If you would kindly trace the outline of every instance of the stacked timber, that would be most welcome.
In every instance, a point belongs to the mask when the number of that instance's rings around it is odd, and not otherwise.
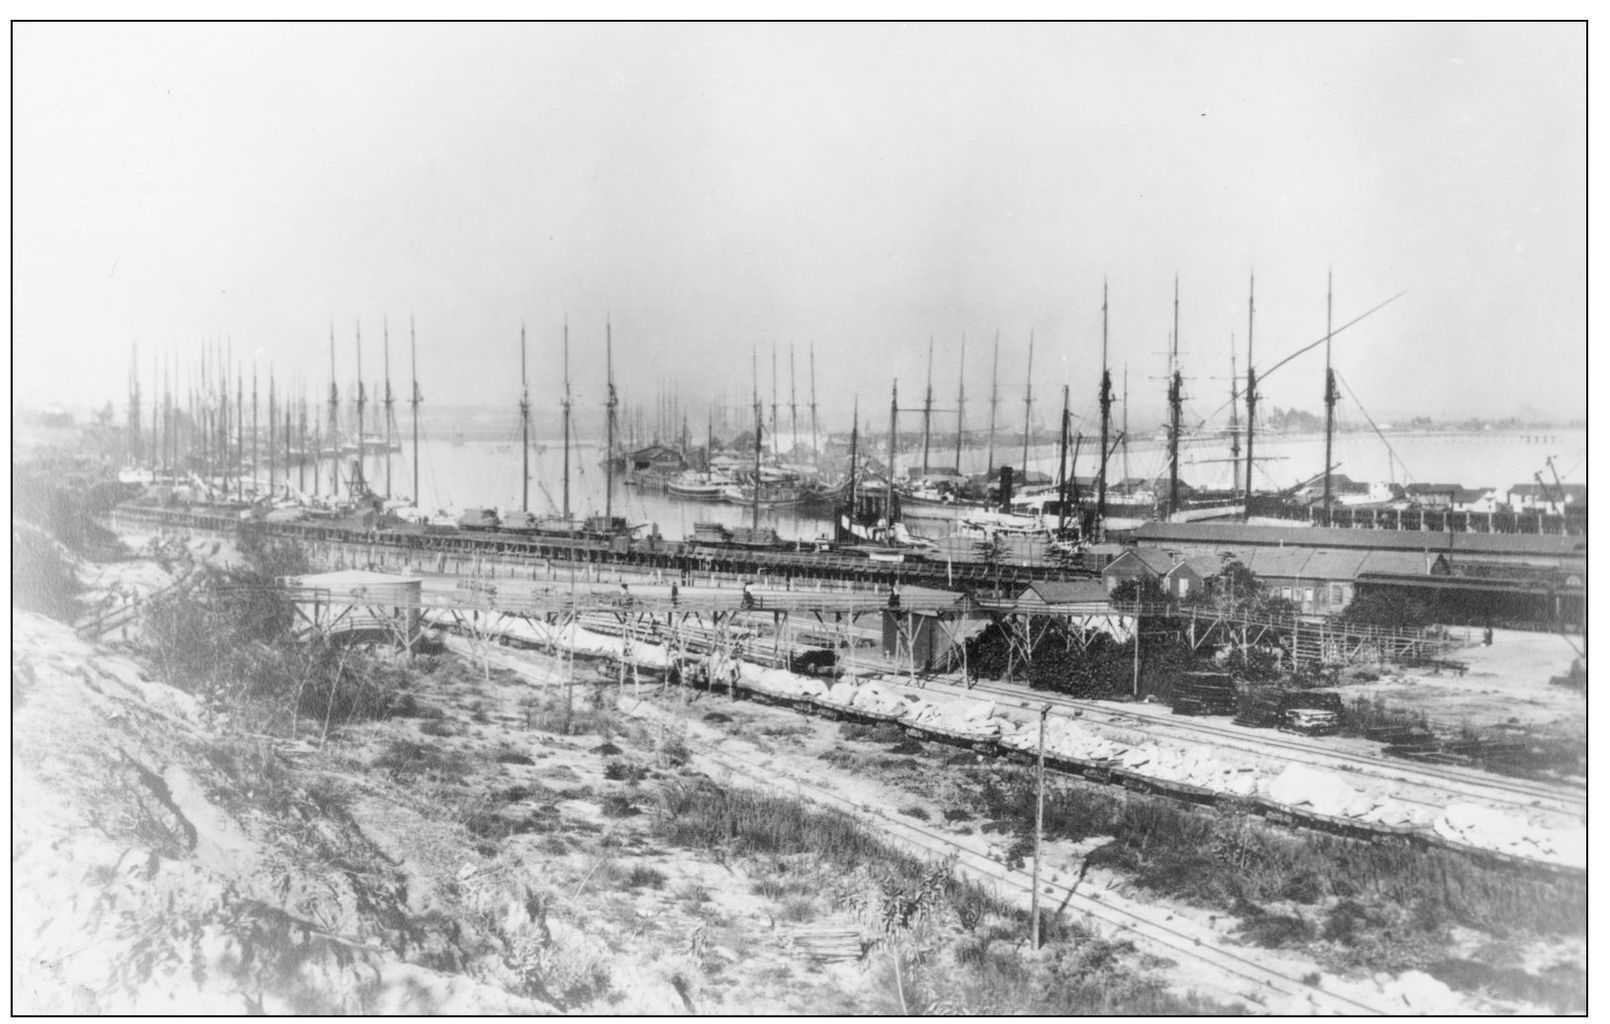
[[[1285,691],[1274,687],[1263,687],[1250,690],[1240,698],[1238,710],[1233,720],[1234,724],[1255,728],[1274,728],[1279,724],[1282,707],[1282,700]]]
[[[1236,713],[1238,699],[1234,679],[1226,673],[1185,673],[1172,687],[1171,706],[1173,713],[1184,715],[1231,715]]]

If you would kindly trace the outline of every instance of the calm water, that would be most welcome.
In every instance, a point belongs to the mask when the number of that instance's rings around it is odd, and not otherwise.
[[[1374,434],[1338,434],[1332,453],[1337,472],[1362,481],[1458,483],[1468,487],[1507,487],[1532,481],[1534,472],[1553,482],[1545,461],[1551,455],[1564,482],[1586,483],[1586,430],[1549,430],[1466,433],[1387,434],[1390,447]],[[477,507],[520,508],[521,454],[519,443],[422,441],[420,452],[420,504],[427,509]],[[748,507],[673,501],[661,494],[644,494],[615,480],[613,511],[635,522],[658,523],[662,534],[675,539],[691,533],[697,520],[747,526],[751,518]],[[1288,487],[1323,471],[1323,437],[1280,438],[1270,435],[1256,440],[1258,488]],[[587,442],[571,447],[571,510],[578,515],[604,512],[605,477],[599,443]],[[1227,439],[1196,440],[1182,447],[1182,479],[1198,486],[1226,488],[1232,480]],[[563,457],[560,445],[551,442],[543,451],[532,450],[530,508],[539,513],[558,512],[562,497]],[[1166,473],[1166,449],[1159,441],[1135,443],[1112,457],[1111,478]],[[801,515],[795,509],[763,510],[760,521],[788,538],[810,539],[831,531],[830,521]],[[413,489],[411,451],[391,456],[391,492],[405,496]],[[1055,475],[1056,445],[1030,447],[1029,469]],[[1075,466],[1078,475],[1095,476],[1100,465],[1094,441],[1082,446]],[[365,470],[376,491],[386,491],[386,460],[370,453]],[[964,448],[961,461],[963,472],[981,472],[987,464],[987,450]],[[994,462],[1017,465],[1022,461],[1022,444],[997,443]],[[955,466],[955,448],[930,450],[930,468],[943,469]],[[896,464],[901,471],[921,463],[921,452],[900,454]],[[320,467],[320,493],[328,493],[329,471],[327,462]]]

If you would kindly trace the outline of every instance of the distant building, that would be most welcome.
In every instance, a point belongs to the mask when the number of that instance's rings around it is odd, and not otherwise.
[[[1514,485],[1507,490],[1506,501],[1510,510],[1516,512],[1541,512],[1562,513],[1569,507],[1574,511],[1587,507],[1587,484],[1540,485],[1532,483]]]

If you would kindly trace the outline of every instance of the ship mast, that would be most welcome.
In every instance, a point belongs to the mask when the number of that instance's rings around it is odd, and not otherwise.
[[[820,455],[817,414],[816,381],[814,355],[814,341],[810,346],[811,402],[810,406],[812,430],[812,455],[813,465],[819,464]]]
[[[1105,537],[1108,449],[1113,397],[1111,376],[1108,361],[1108,286],[1104,278],[1103,287],[1102,326],[1102,371],[1099,400],[1101,415],[1101,458],[1098,474],[1098,485],[1096,517],[1101,538]]]
[[[772,346],[772,375],[771,432],[772,454],[775,456],[779,455],[778,442],[778,386],[777,363],[777,348],[775,340]]]
[[[254,356],[251,359],[251,486],[258,487],[258,357]]]
[[[893,491],[896,473],[895,464],[897,437],[898,397],[898,378],[894,378],[892,387],[890,413],[889,458],[888,472],[889,498],[891,510],[893,499]]]
[[[751,529],[758,530],[759,523],[759,505],[761,461],[763,438],[763,409],[758,391],[758,371],[757,356],[752,348],[752,381],[754,412],[756,424],[754,442],[755,463],[754,468],[754,478],[752,482],[751,519]],[[775,365],[775,345],[774,347],[774,367]]]
[[[1027,481],[1029,444],[1030,438],[1030,423],[1032,400],[1032,371],[1034,347],[1034,335],[1031,329],[1029,346],[1028,369],[1024,402],[1025,406],[1025,421],[1021,472],[1024,480]]]
[[[992,386],[990,402],[990,418],[987,455],[986,477],[994,472],[993,457],[995,442],[998,400],[999,331],[997,330],[994,343],[994,354],[992,374]]]
[[[522,512],[529,512],[529,484],[530,476],[529,463],[530,405],[527,378],[526,335],[525,326],[522,321],[520,333],[521,351],[521,393],[520,404],[522,443]]]
[[[394,442],[393,430],[394,422],[394,395],[391,384],[389,369],[389,321],[383,317],[383,346],[384,392],[383,404],[385,419],[386,454],[385,458],[386,484],[385,492],[387,500],[392,499],[392,450]]]
[[[790,352],[790,399],[791,421],[791,443],[792,449],[797,449],[798,441],[797,393],[796,389],[797,379],[795,375],[795,345],[791,343]]]
[[[566,313],[563,324],[563,352],[564,390],[562,402],[563,424],[563,498],[562,515],[567,522],[571,516],[570,501],[570,461],[571,415],[572,404],[569,373],[568,318]]]
[[[132,343],[129,376],[129,404],[127,416],[127,433],[128,461],[131,467],[137,466],[142,452],[140,408],[140,391],[138,377],[138,341]]]
[[[1331,362],[1332,312],[1332,274],[1327,270],[1327,316],[1325,394],[1324,398],[1326,411],[1323,502],[1324,524],[1330,525],[1332,501],[1332,459],[1334,428],[1334,411],[1338,398],[1334,373]]]
[[[270,498],[274,494],[276,477],[275,472],[276,416],[276,400],[274,376],[271,366],[269,376],[268,403],[269,437],[268,442],[269,488]]]
[[[364,461],[365,452],[364,429],[364,414],[367,396],[362,379],[361,348],[361,322],[356,322],[355,327],[355,345],[357,365],[357,395],[356,399],[357,417],[357,478],[356,485],[367,491],[367,482]],[[362,491],[358,491],[354,496],[362,498]]]
[[[1066,529],[1068,492],[1068,478],[1067,455],[1069,439],[1069,385],[1063,384],[1063,401],[1060,419],[1058,473],[1058,525],[1059,535]]]
[[[338,400],[338,388],[336,380],[335,347],[332,322],[330,337],[331,380],[329,398],[329,442],[331,453],[331,500],[337,499],[339,494]]]
[[[1231,338],[1232,372],[1230,380],[1231,386],[1231,399],[1230,403],[1231,419],[1230,431],[1232,478],[1232,498],[1239,493],[1240,451],[1240,443],[1238,403],[1240,399],[1234,335],[1232,330]]]
[[[410,402],[412,409],[413,481],[413,499],[414,505],[417,509],[421,500],[419,481],[419,406],[423,400],[417,377],[417,347],[414,318],[411,313],[410,321],[411,374],[412,390]]]
[[[614,451],[615,443],[617,398],[612,369],[612,331],[610,319],[606,315],[606,367],[608,395],[606,405],[606,487],[605,522],[606,529],[613,529],[612,504]]]
[[[964,428],[965,382],[965,332],[962,333],[958,385],[957,427],[954,470],[959,476],[960,470]]]
[[[1179,472],[1178,462],[1182,393],[1182,378],[1178,368],[1179,316],[1179,282],[1176,274],[1174,294],[1174,319],[1170,353],[1170,372],[1168,392],[1170,419],[1168,439],[1169,451],[1170,481],[1168,513],[1170,517],[1178,510]]]
[[[244,432],[245,418],[243,414],[244,406],[243,371],[237,364],[237,398],[236,407],[237,411],[236,422],[237,426],[236,447],[237,456],[244,462]],[[244,500],[244,474],[237,471],[237,499]],[[177,436],[175,433],[174,450],[175,462],[177,459]],[[177,427],[177,418],[175,414],[173,426]],[[174,432],[171,426],[169,432]]]
[[[927,381],[923,414],[923,458],[922,469],[923,477],[927,478],[929,471],[930,431],[933,395],[932,382],[933,356],[933,340],[932,335],[930,338]]]
[[[1246,468],[1245,475],[1246,497],[1246,513],[1249,518],[1252,513],[1253,493],[1253,460],[1255,421],[1255,409],[1257,398],[1257,379],[1253,361],[1253,336],[1255,305],[1255,275],[1249,275],[1248,336],[1248,365],[1245,392],[1247,414],[1246,435]]]

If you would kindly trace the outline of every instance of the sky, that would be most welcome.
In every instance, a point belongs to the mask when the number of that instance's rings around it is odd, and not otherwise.
[[[617,382],[629,401],[675,390],[699,434],[709,401],[747,402],[754,362],[768,404],[774,345],[787,404],[791,348],[804,404],[812,349],[823,424],[846,427],[853,402],[873,429],[886,429],[892,380],[906,409],[920,406],[933,342],[935,406],[954,409],[964,338],[968,426],[986,423],[996,336],[1001,425],[1021,424],[1031,333],[1036,420],[1053,423],[1064,383],[1083,423],[1096,416],[1106,283],[1109,360],[1119,389],[1127,371],[1132,420],[1160,422],[1178,279],[1178,343],[1188,422],[1226,420],[1232,353],[1243,376],[1248,362],[1248,291],[1256,277],[1251,360],[1262,370],[1325,334],[1329,275],[1335,327],[1403,293],[1332,340],[1344,418],[1586,416],[1586,30],[1583,25],[1417,24],[23,24],[13,25],[13,402],[125,406],[131,347],[148,397],[156,358],[188,378],[209,344],[313,397],[326,393],[333,330],[338,378],[351,380],[360,336],[366,379],[377,379],[387,332],[397,391],[405,392],[411,319],[426,402],[515,406],[525,325],[533,403],[556,406],[566,322],[578,416],[601,416],[608,320]],[[1322,410],[1323,345],[1263,381],[1263,405]]]

